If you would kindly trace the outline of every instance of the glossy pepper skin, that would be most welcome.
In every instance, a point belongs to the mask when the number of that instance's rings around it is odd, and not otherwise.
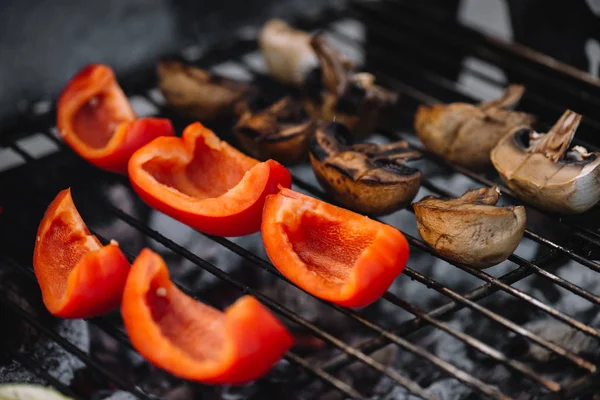
[[[198,122],[190,125],[184,130],[182,138],[172,137],[164,137],[158,138],[140,149],[131,157],[128,170],[131,183],[138,195],[150,206],[202,232],[223,236],[238,236],[257,232],[260,228],[263,207],[266,196],[278,192],[278,186],[291,187],[291,176],[288,170],[274,160],[260,162],[245,155],[218,138],[214,133]]]
[[[409,255],[409,248],[405,237],[396,229],[388,225],[372,220],[367,217],[313,198],[289,189],[282,189],[280,193],[268,196],[265,205],[261,231],[266,252],[277,269],[291,281],[304,290],[318,297],[346,307],[363,307],[378,299],[388,288],[396,277],[403,271]]]
[[[57,106],[57,127],[60,135],[69,146],[82,157],[98,167],[117,173],[126,173],[129,158],[137,149],[159,136],[174,135],[172,124],[169,120],[158,118],[137,118],[125,95],[116,80],[114,72],[106,65],[92,64],[85,67],[73,77],[65,87],[60,95]]]
[[[271,366],[292,346],[292,338],[286,329],[264,306],[251,296],[243,296],[223,312],[195,300],[185,294],[170,281],[168,269],[161,257],[148,249],[144,249],[134,262],[124,292],[122,307],[122,317],[132,344],[142,355],[155,365],[181,378],[212,384],[240,384],[256,379],[267,373]]]
[[[115,242],[103,246],[95,236],[91,234],[74,205],[69,188],[60,192],[49,206],[38,228],[33,261],[35,274],[41,289],[44,304],[53,315],[65,318],[87,318],[103,314],[116,308],[120,305],[123,290],[130,267],[128,261]]]

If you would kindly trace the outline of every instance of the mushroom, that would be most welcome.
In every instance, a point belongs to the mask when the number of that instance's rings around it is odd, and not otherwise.
[[[163,94],[168,105],[185,116],[203,121],[216,119],[232,115],[237,102],[254,92],[254,88],[246,84],[225,78],[199,68],[195,67],[173,60],[160,60],[158,68],[159,87]]]
[[[284,21],[279,19],[272,19],[265,24],[261,29],[258,38],[258,42],[266,64],[269,75],[283,83],[295,86],[302,86],[308,74],[318,67],[318,61],[316,56],[310,45],[310,34],[293,28]]]
[[[526,221],[526,214],[524,206],[496,206],[499,196],[499,191],[497,187],[468,190],[460,198],[446,199],[433,196],[428,196],[413,205],[416,217],[418,231],[423,240],[431,246],[438,253],[449,260],[476,268],[481,269],[489,267],[504,261],[517,247],[524,233]]]
[[[491,160],[503,181],[521,199],[547,211],[569,214],[581,213],[591,208],[600,200],[600,152],[589,152],[581,146],[575,146],[568,150],[582,116],[568,109],[546,134],[523,128],[516,129],[500,141],[491,153]]]
[[[365,72],[355,73],[351,63],[332,49],[322,34],[313,35],[310,43],[319,59],[321,72],[321,76],[318,82],[307,81],[305,88],[306,92],[305,107],[310,116],[316,120],[324,120],[341,122],[349,127],[355,136],[362,136],[373,131],[377,127],[382,111],[394,105],[397,100],[397,94],[376,85],[374,75]]]
[[[534,122],[534,117],[526,113],[511,110],[519,101],[523,95],[525,90],[524,86],[512,84],[507,88],[499,99],[474,105],[466,103],[453,103],[445,105],[419,106],[415,118],[415,129],[420,140],[428,150],[440,156],[450,162],[477,171],[481,171],[491,167],[490,152],[499,141],[503,137],[516,127],[524,125],[528,126]]]
[[[254,105],[246,101],[241,103],[238,109],[241,115],[234,129],[236,135],[240,143],[250,155],[261,160],[274,159],[282,163],[289,165],[300,162],[306,157],[308,137],[314,132],[316,123],[311,120],[298,102],[287,96],[267,107],[256,110]]]
[[[320,123],[309,142],[309,151],[312,167],[321,186],[339,203],[348,208],[357,212],[374,216],[388,214],[409,204],[415,196],[420,186],[421,174],[417,169],[406,166],[405,162],[419,157],[419,153],[409,148],[408,143],[404,141],[382,144],[367,143],[348,145],[349,129],[338,122]]]

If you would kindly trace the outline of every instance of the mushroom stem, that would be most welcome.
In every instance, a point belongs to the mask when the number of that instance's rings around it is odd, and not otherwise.
[[[481,204],[490,205],[495,205],[499,199],[499,189],[495,186],[493,187],[483,188],[470,190],[466,192],[456,200],[461,203]]]
[[[312,38],[310,43],[319,60],[322,70],[322,82],[325,88],[332,93],[340,96],[345,92],[349,82],[349,76],[348,65],[333,48],[331,48],[323,34],[315,34]]]
[[[488,102],[483,102],[479,104],[479,108],[485,111],[491,108],[513,109],[518,103],[521,99],[525,92],[525,88],[523,85],[515,84],[511,84],[506,88],[501,97],[495,100]]]
[[[571,110],[567,110],[550,130],[546,135],[535,137],[530,140],[530,145],[526,151],[530,153],[540,153],[553,162],[557,162],[562,159],[568,149],[583,115],[578,114]]]

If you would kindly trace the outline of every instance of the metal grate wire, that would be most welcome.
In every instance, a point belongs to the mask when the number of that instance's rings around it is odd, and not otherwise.
[[[598,233],[564,219],[556,222],[576,229],[575,234],[586,242],[586,247],[574,250],[528,230],[525,236],[550,249],[548,253],[536,260],[528,261],[514,254],[509,259],[519,267],[499,278],[466,266],[454,265],[486,283],[463,295],[408,267],[403,274],[446,296],[450,301],[427,313],[390,292],[384,294],[383,299],[413,314],[415,318],[405,322],[391,331],[363,317],[357,312],[333,305],[331,307],[373,331],[377,336],[355,346],[350,346],[262,293],[246,285],[207,261],[149,227],[143,222],[111,204],[88,198],[89,201],[103,208],[109,213],[188,260],[246,293],[252,294],[275,311],[340,349],[341,354],[316,367],[293,352],[286,354],[288,360],[329,384],[351,398],[359,398],[363,396],[359,391],[332,375],[354,360],[358,360],[395,381],[421,397],[430,398],[429,394],[416,383],[367,355],[391,342],[431,362],[446,374],[461,381],[480,393],[496,399],[509,399],[495,388],[402,337],[426,325],[431,325],[449,334],[491,358],[519,372],[548,392],[563,391],[567,396],[592,386],[597,373],[597,366],[570,351],[535,334],[477,303],[481,299],[499,291],[503,291],[596,339],[600,337],[599,331],[549,306],[511,285],[533,274],[540,276],[598,306],[600,297],[589,292],[544,269],[548,265],[560,258],[566,256],[595,271],[600,271],[600,264],[582,256],[583,250],[598,247]],[[475,311],[523,337],[563,357],[590,373],[564,388],[539,374],[526,364],[510,358],[483,342],[442,322],[441,318],[465,307]],[[153,398],[133,383],[124,381],[88,355],[41,323],[9,299],[0,297],[2,303],[44,334],[81,359],[87,366],[118,386],[142,398]],[[450,95],[456,100],[472,100],[465,88],[423,69],[421,64],[408,63],[388,54],[386,58],[394,68],[402,65],[403,70],[421,75],[430,87]],[[395,14],[387,17],[375,6],[355,3],[349,14],[370,18],[389,31],[379,30],[395,38],[401,37],[387,21],[400,21],[402,30],[425,29]],[[373,71],[378,78],[417,103],[429,103],[440,102],[436,97],[375,67]],[[257,267],[284,279],[269,262],[227,239],[204,235],[244,258]],[[252,42],[240,42],[221,48],[213,58],[227,60],[255,49]],[[130,346],[125,334],[106,318],[97,318],[90,321],[121,342]],[[483,176],[452,166],[426,152],[427,159],[435,163],[452,168],[481,184],[490,185],[495,183]],[[128,93],[142,95],[163,110],[148,94],[150,80],[145,77],[125,88]],[[65,149],[64,145],[49,132],[51,120],[46,117],[38,119],[45,122],[31,125]],[[294,176],[294,183],[316,197],[324,198],[324,192]],[[8,145],[30,164],[38,161],[17,143],[12,142]],[[405,233],[412,247],[434,254],[422,241]],[[329,33],[358,48],[362,44],[332,28]],[[437,194],[446,195],[450,194],[424,178],[423,186]],[[385,47],[379,41],[372,52],[379,58],[384,56]],[[29,270],[28,277],[34,279],[31,269],[12,261],[6,263],[18,269]],[[51,377],[45,378],[60,390],[70,390]],[[486,47],[481,54],[499,57],[495,51]],[[419,35],[420,47],[425,48],[427,35]],[[246,64],[247,68],[260,78],[260,71],[252,71],[252,65]],[[478,74],[480,78],[499,84],[485,75]],[[543,98],[536,94],[532,99],[541,103]],[[504,194],[513,195],[504,187],[500,187]],[[324,26],[324,21],[317,21],[314,26]],[[25,360],[31,366],[35,366],[35,360]],[[398,138],[392,131],[389,138]],[[551,104],[550,109],[561,109]],[[206,58],[197,61],[207,63]],[[36,196],[22,196],[28,199]]]

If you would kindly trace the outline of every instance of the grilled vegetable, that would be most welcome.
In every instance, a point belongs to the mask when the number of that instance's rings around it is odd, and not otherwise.
[[[420,237],[441,255],[455,262],[468,265],[475,268],[486,268],[504,261],[517,247],[523,235],[526,221],[526,214],[524,206],[495,206],[500,196],[496,187],[469,190],[460,197],[452,199],[445,199],[432,196],[428,196],[413,205],[417,221],[417,225]]]
[[[223,312],[195,300],[184,293],[170,281],[168,268],[161,257],[148,249],[144,249],[134,262],[123,296],[122,315],[124,324],[133,346],[153,364],[181,378],[212,384],[241,384],[258,378],[265,374],[278,359],[291,347],[292,339],[285,327],[260,303],[252,296],[243,296]]]
[[[331,48],[322,34],[316,34],[311,40],[311,44],[320,61],[321,75],[320,82],[308,82],[306,86],[307,95],[304,102],[306,110],[313,119],[340,122],[349,127],[355,136],[363,136],[371,132],[377,127],[382,112],[396,103],[397,95],[375,84],[375,77],[367,72],[355,73],[351,64]]]
[[[409,254],[408,242],[397,229],[360,215],[288,189],[283,188],[278,194],[268,196],[264,208],[261,232],[267,254],[277,269],[286,277],[301,288],[314,296],[348,307],[363,307],[373,302],[381,296],[404,268]]]
[[[520,100],[525,90],[522,85],[510,85],[499,99],[475,105],[464,103],[454,103],[446,105],[420,106],[415,117],[415,128],[419,138],[427,149],[453,163],[473,170],[480,171],[491,167],[490,152],[499,141],[503,137],[517,127],[522,126],[528,126],[534,122],[534,117],[528,114],[511,110]]]
[[[4,383],[0,385],[0,400],[71,400],[71,399],[52,389],[40,385],[19,383]]]
[[[253,93],[255,89],[250,86],[240,82],[221,77],[208,71],[173,60],[163,60],[159,61],[158,70],[159,87],[168,105],[182,115],[204,122],[233,115],[237,103]]]
[[[569,147],[582,116],[568,109],[547,134],[538,133],[531,129],[517,129],[501,140],[491,153],[491,159],[500,176],[510,189],[523,200],[549,211],[567,214],[581,213],[591,208],[600,200],[600,153],[590,152],[580,146]]]
[[[214,133],[198,122],[190,125],[184,130],[182,138],[172,137],[158,138],[136,152],[132,157],[129,164],[129,177],[135,190],[142,199],[152,207],[200,231],[220,236],[238,236],[253,233],[260,229],[261,215],[265,198],[268,194],[275,193],[279,185],[286,187],[291,187],[291,176],[288,170],[272,159],[261,163],[254,159],[245,155],[218,138]]]
[[[74,205],[69,188],[60,192],[49,206],[39,226],[35,245],[33,262],[35,274],[41,289],[44,303],[47,309],[54,315],[65,318],[85,318],[100,315],[112,310],[119,306],[124,285],[130,268],[127,260],[116,242],[103,246],[95,236],[90,233]]]
[[[311,36],[308,33],[294,29],[281,19],[274,19],[269,21],[262,27],[258,37],[258,42],[268,70],[269,75],[281,82],[289,85],[300,86],[304,85],[306,78],[311,71],[318,67],[318,61],[316,56],[310,45],[310,40]]]
[[[249,154],[261,160],[274,159],[287,165],[291,165],[299,162],[306,158],[308,137],[313,133],[316,125],[303,110],[301,105],[290,97],[285,97],[265,108],[256,110],[250,102],[243,102],[237,110],[241,110],[241,116],[234,129],[236,135],[239,141]]]
[[[384,215],[403,207],[410,203],[420,187],[421,173],[417,170],[404,165],[406,161],[419,156],[417,152],[410,149],[407,142],[401,141],[380,145],[369,143],[346,145],[349,133],[346,127],[340,124],[332,122],[318,127],[309,144],[311,163],[316,176],[321,185],[338,202],[344,206],[358,212],[373,215]]]
[[[77,153],[91,163],[101,168],[118,173],[126,173],[128,159],[137,149],[159,136],[173,135],[173,127],[168,119],[150,118],[137,119],[125,95],[117,82],[113,71],[105,65],[92,64],[86,67],[73,77],[63,90],[57,103],[57,128],[63,140]]]

